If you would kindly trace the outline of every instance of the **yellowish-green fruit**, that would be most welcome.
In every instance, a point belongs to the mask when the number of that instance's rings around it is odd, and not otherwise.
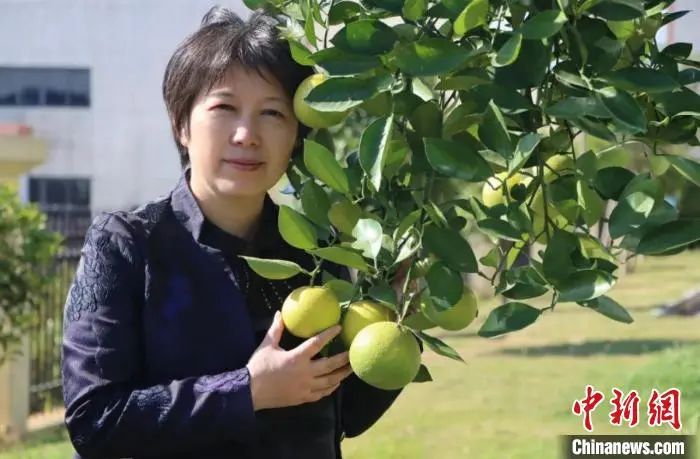
[[[343,196],[341,199],[331,205],[328,214],[329,221],[340,231],[347,234],[351,234],[355,226],[363,213],[361,208]]]
[[[482,191],[482,201],[486,207],[490,207],[506,203],[506,199],[503,187],[503,182],[505,179],[509,193],[515,185],[522,183],[527,185],[529,177],[527,177],[519,173],[516,173],[506,180],[507,172],[502,172],[496,174],[488,179],[484,185]]]
[[[387,308],[375,302],[367,300],[362,300],[350,304],[343,318],[342,325],[341,337],[346,346],[349,348],[353,340],[358,333],[367,326],[375,322],[390,321],[394,318],[392,312]]]
[[[631,153],[623,148],[618,148],[597,154],[597,166],[598,170],[609,167],[627,167],[629,164],[632,156]]]
[[[436,327],[436,324],[426,317],[422,311],[419,311],[406,317],[402,322],[406,326],[412,329],[421,331]]]
[[[309,127],[317,129],[330,127],[341,122],[347,115],[348,111],[336,112],[318,111],[310,106],[304,99],[309,93],[314,88],[327,79],[327,76],[323,74],[315,74],[306,78],[298,87],[294,95],[293,104],[295,115],[300,122]]]
[[[655,176],[663,175],[668,170],[670,166],[670,162],[663,156],[657,155],[648,155],[648,158],[650,169]]]
[[[420,350],[417,340],[409,330],[400,327],[396,322],[375,322],[364,328],[355,336],[349,351],[349,360],[354,373],[363,381],[375,387],[386,390],[400,389],[410,383],[415,377],[420,367],[421,359]]]
[[[475,318],[478,312],[477,299],[473,291],[466,285],[464,285],[462,296],[458,302],[449,309],[445,310],[441,310],[436,307],[430,299],[429,295],[424,294],[421,299],[421,307],[427,318],[443,329],[453,331],[461,330],[468,326]]]
[[[556,173],[563,174],[569,174],[574,172],[575,164],[572,157],[570,155],[562,154],[558,154],[552,156],[545,161],[545,164],[549,167],[544,167],[543,176],[545,183],[550,183],[556,180],[560,176]]]
[[[322,331],[339,323],[341,312],[340,304],[332,290],[324,287],[311,287],[305,286],[293,290],[285,300],[282,307],[282,318],[286,328],[292,334],[298,337],[307,338],[314,336]]]

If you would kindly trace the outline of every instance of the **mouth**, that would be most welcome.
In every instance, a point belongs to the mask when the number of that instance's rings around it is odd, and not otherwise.
[[[266,163],[260,161],[249,159],[224,159],[223,162],[228,165],[232,166],[234,168],[240,170],[249,171],[256,170]]]

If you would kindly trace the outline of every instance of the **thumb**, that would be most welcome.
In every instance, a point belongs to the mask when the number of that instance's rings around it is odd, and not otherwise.
[[[269,345],[278,346],[280,342],[284,329],[284,325],[280,311],[276,311],[271,325],[266,334],[264,341],[264,343]]]

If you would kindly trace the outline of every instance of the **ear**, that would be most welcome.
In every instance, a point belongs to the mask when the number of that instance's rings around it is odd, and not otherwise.
[[[189,143],[189,134],[187,131],[186,127],[183,126],[179,131],[178,140],[180,144],[187,148]]]

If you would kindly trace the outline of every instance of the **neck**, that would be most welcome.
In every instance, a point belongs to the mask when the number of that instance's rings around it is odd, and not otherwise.
[[[220,196],[209,187],[191,179],[190,186],[191,190],[205,217],[215,225],[228,233],[246,240],[252,240],[257,228],[263,209],[265,195],[245,196]]]

